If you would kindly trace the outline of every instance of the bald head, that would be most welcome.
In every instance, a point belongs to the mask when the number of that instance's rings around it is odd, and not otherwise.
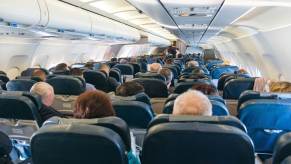
[[[150,64],[149,67],[149,71],[151,72],[158,73],[162,66],[160,65],[162,64],[156,63],[152,63],[154,64]]]
[[[32,87],[30,91],[32,93],[36,94],[40,96],[42,100],[42,103],[47,106],[51,106],[53,104],[54,98],[54,90],[52,86],[47,83],[43,82],[37,82],[39,83],[35,83]]]
[[[174,103],[174,107],[173,112],[174,115],[188,115],[207,116],[211,116],[212,114],[212,105],[207,96],[206,96],[202,93],[200,91],[190,90],[186,92],[177,97],[177,98]]]
[[[196,61],[192,60],[193,61],[189,61],[187,64],[188,69],[189,68],[194,67],[198,67],[199,65],[200,64]]]

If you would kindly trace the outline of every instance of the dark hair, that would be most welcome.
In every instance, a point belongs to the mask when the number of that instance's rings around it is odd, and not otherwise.
[[[162,68],[159,72],[159,74],[163,76],[165,79],[167,83],[172,81],[173,77],[173,74],[171,70],[167,68]]]
[[[88,62],[83,66],[89,69],[93,70],[94,66],[94,63],[92,62]]]
[[[126,82],[117,87],[116,91],[116,95],[119,96],[132,96],[142,92],[144,92],[144,87],[140,84],[136,82],[132,81],[127,81],[129,82]]]
[[[55,71],[67,71],[68,69],[68,67],[66,63],[62,63],[58,64],[55,68]]]
[[[38,77],[41,81],[45,81],[46,79],[46,72],[41,69],[35,69],[32,73],[32,77]]]
[[[78,68],[72,68],[70,71],[71,75],[76,76],[82,76],[83,74],[83,73],[82,69]]]
[[[192,86],[192,89],[200,91],[206,95],[219,95],[217,88],[215,86],[208,84],[196,84]]]
[[[110,97],[104,92],[99,90],[95,90],[97,91],[88,91],[82,94],[77,98],[75,106],[74,115],[75,118],[83,118],[81,119],[88,118],[86,119],[95,118],[99,118],[103,117],[114,116],[115,114],[115,112],[112,105]]]

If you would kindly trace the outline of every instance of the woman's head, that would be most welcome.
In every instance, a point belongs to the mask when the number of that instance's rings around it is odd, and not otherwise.
[[[110,116],[114,116],[115,114],[115,112],[112,105],[111,100],[108,95],[104,92],[97,90],[95,91],[88,91],[82,94],[77,98],[75,106],[74,115],[75,118],[89,118],[87,119],[93,118],[97,118]]]

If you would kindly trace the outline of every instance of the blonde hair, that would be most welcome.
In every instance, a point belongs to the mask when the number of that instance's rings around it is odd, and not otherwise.
[[[289,82],[281,81],[279,82],[272,82],[269,84],[270,92],[291,92],[291,83]]]
[[[152,72],[156,72],[154,73],[160,72],[158,71],[162,68],[161,64],[157,63],[153,63],[149,65],[149,71]]]
[[[206,96],[202,93],[200,91],[190,90],[186,92],[177,97],[177,98],[174,103],[173,115],[190,115],[211,116],[212,114],[212,105],[210,101],[207,96]]]

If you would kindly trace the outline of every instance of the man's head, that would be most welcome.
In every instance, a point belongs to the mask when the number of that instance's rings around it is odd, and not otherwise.
[[[161,68],[162,68],[161,64],[157,63],[152,63],[154,64],[150,64],[149,67],[149,71],[154,73],[158,73]]]
[[[212,105],[207,96],[206,96],[202,93],[198,91],[192,90],[190,90],[186,92],[177,97],[177,98],[174,103],[173,115],[188,115],[207,116],[211,116],[212,114]]]
[[[43,104],[47,106],[51,106],[53,104],[54,98],[54,90],[52,86],[47,83],[43,82],[37,82],[39,83],[35,83],[32,87],[30,91],[32,93],[36,94],[40,96]]]
[[[69,66],[65,63],[61,63],[59,64],[55,67],[55,71],[65,71],[69,70],[68,67]]]
[[[140,84],[134,81],[128,81],[117,87],[116,91],[116,95],[119,96],[132,96],[142,92],[144,92],[144,87]]]
[[[43,81],[47,80],[46,79],[46,74],[43,70],[39,69],[35,69],[32,74],[33,77],[38,77]]]
[[[110,67],[106,64],[101,64],[99,68],[99,72],[100,71],[104,73],[106,73],[107,77],[109,75]]]
[[[171,82],[173,78],[173,74],[171,70],[167,68],[162,68],[159,72],[159,74],[163,76],[164,78],[165,76],[166,83],[168,87],[169,88],[171,84]]]
[[[118,62],[121,64],[127,64],[129,62],[125,59],[122,59]]]
[[[188,62],[187,63],[187,67],[189,68],[194,67],[198,67],[199,65],[200,64],[196,61],[192,60]]]
[[[71,75],[76,76],[82,77],[83,75],[83,71],[79,68],[72,68],[70,71]]]

